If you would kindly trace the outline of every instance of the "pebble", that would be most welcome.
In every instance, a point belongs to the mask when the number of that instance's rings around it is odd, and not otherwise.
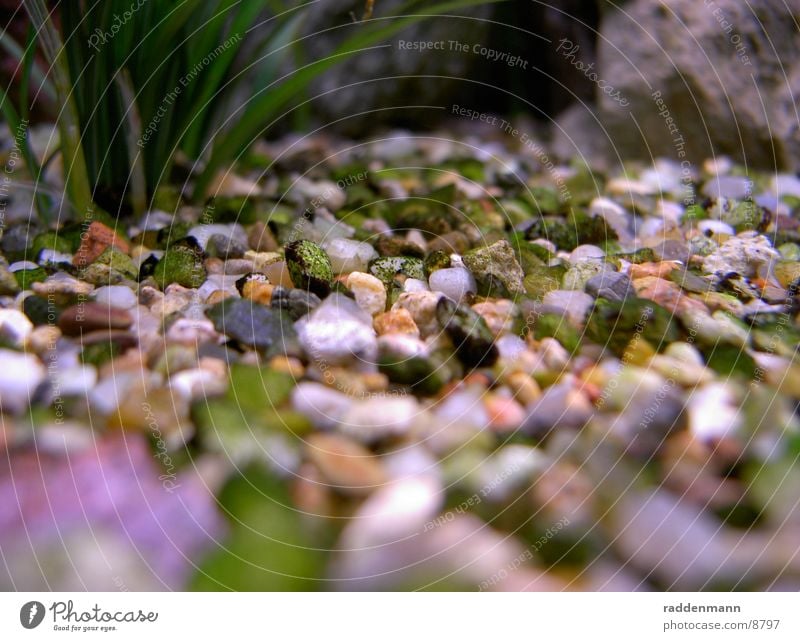
[[[527,406],[528,415],[523,426],[525,433],[535,438],[543,438],[556,428],[567,429],[580,429],[587,423],[594,413],[594,408],[585,395],[581,392],[565,384],[558,384],[547,388],[537,400]]]
[[[317,206],[322,206],[334,212],[342,208],[346,202],[346,193],[334,182],[325,180],[315,181],[305,177],[299,177],[291,186],[286,195],[287,200],[306,206],[312,201],[319,203]]]
[[[346,286],[353,292],[356,301],[360,308],[372,316],[384,312],[386,307],[387,294],[383,283],[376,277],[360,271],[354,271],[348,275],[345,282]]]
[[[595,301],[592,296],[582,291],[568,290],[551,290],[544,295],[543,304],[546,309],[547,313],[553,313],[566,317],[571,324],[576,325],[581,325],[584,321]]]
[[[364,496],[386,484],[387,478],[379,459],[362,445],[341,435],[317,433],[307,438],[305,448],[308,459],[314,464],[321,473],[323,481],[336,491],[347,495]]]
[[[263,252],[275,252],[280,248],[272,232],[268,226],[264,221],[258,221],[252,225],[247,235],[248,245],[253,251],[260,253]]]
[[[516,335],[512,334],[505,334],[497,339],[495,343],[498,349],[500,358],[510,361],[518,359],[527,349],[527,344],[523,339]]]
[[[130,251],[130,244],[120,236],[111,228],[98,221],[93,221],[81,235],[81,242],[73,258],[73,266],[80,268],[86,267],[95,261],[108,247],[113,247],[126,254]]]
[[[690,258],[690,251],[685,242],[672,239],[665,239],[657,245],[652,247],[654,254],[659,261],[679,261],[683,263],[688,263]]]
[[[154,279],[162,289],[174,283],[189,288],[198,288],[206,281],[207,273],[201,257],[194,249],[178,245],[168,250],[158,262],[153,273]]]
[[[735,394],[727,383],[711,383],[693,391],[688,400],[689,428],[692,434],[701,441],[710,442],[724,438],[735,433],[742,422],[743,418],[739,413]]]
[[[710,198],[731,198],[741,200],[751,196],[753,184],[749,178],[742,176],[718,176],[707,181],[702,188],[702,194]]]
[[[187,232],[187,236],[195,239],[200,247],[205,250],[209,249],[211,239],[216,236],[219,236],[231,246],[240,246],[244,248],[248,247],[248,236],[241,224],[202,224],[194,226]],[[226,243],[222,242],[222,248],[225,248]]]
[[[513,301],[505,299],[499,299],[495,300],[488,300],[471,306],[473,310],[479,314],[486,322],[490,330],[494,336],[499,337],[504,334],[513,332],[517,329],[517,324],[520,319],[520,312],[518,307]]]
[[[524,421],[526,416],[524,408],[515,400],[498,394],[488,394],[483,398],[484,408],[488,417],[488,426],[495,431],[502,433],[509,433],[518,429]]]
[[[228,379],[227,372],[215,373],[206,368],[198,367],[170,373],[169,382],[169,388],[184,401],[196,401],[205,402],[208,398],[225,393],[228,386]]]
[[[58,321],[59,328],[67,336],[81,336],[94,330],[111,329],[126,329],[131,326],[133,319],[129,311],[112,307],[99,303],[86,302],[74,305],[62,311]]]
[[[17,310],[9,309],[0,309],[0,340],[4,343],[12,345],[16,347],[22,347],[34,329],[34,326],[30,319],[23,313]]]
[[[42,325],[33,329],[28,335],[25,344],[25,349],[41,356],[54,349],[62,335],[61,331],[58,327],[51,325]]]
[[[275,286],[270,283],[255,280],[244,283],[242,287],[242,297],[263,305],[270,305],[274,291]]]
[[[514,397],[522,404],[527,406],[535,402],[543,394],[538,384],[531,376],[524,372],[518,371],[509,373],[504,380],[512,392]]]
[[[211,274],[203,284],[198,288],[197,292],[200,299],[205,300],[215,292],[221,292],[228,295],[239,296],[239,293],[236,287],[237,276],[233,275],[219,274]]]
[[[46,378],[46,369],[36,356],[5,349],[0,349],[0,400],[0,409],[10,414],[20,413],[28,407],[39,385]]]
[[[126,286],[116,285],[118,286],[105,286],[97,288],[94,293],[94,300],[99,304],[106,305],[121,309],[129,309],[138,306],[138,298],[135,292],[130,288]]]
[[[441,483],[429,474],[404,478],[388,484],[375,492],[359,506],[346,525],[337,544],[337,549],[363,551],[394,544],[407,537],[413,537],[423,530],[427,522],[434,518],[441,508],[444,498]],[[348,556],[340,561],[334,576],[353,574],[353,578],[363,580],[364,576],[375,575],[375,571],[365,574],[364,569]],[[344,581],[341,585],[352,585],[352,581]],[[369,557],[364,556],[361,563]],[[351,572],[346,570],[353,566]],[[378,568],[386,567],[380,564]]]
[[[333,294],[312,312],[298,321],[296,327],[300,342],[309,358],[319,364],[334,365],[357,361],[364,363],[373,363],[377,354],[377,338],[373,328],[371,317],[360,309],[356,302],[340,294]]]
[[[373,321],[373,326],[379,336],[396,333],[407,334],[418,337],[420,333],[418,328],[410,312],[404,308],[398,308],[376,315]]]
[[[430,291],[428,284],[424,281],[419,279],[413,278],[406,278],[405,282],[404,280],[402,291],[405,293],[416,292],[425,292]]]
[[[86,397],[97,383],[98,376],[97,369],[90,365],[80,365],[72,367],[49,367],[47,372],[51,387],[52,401],[58,403],[61,397],[76,396]]]
[[[8,271],[11,273],[19,272],[20,271],[35,270],[39,268],[39,265],[35,262],[26,260],[22,261],[12,262],[8,267]]]
[[[468,296],[477,292],[477,285],[472,275],[467,269],[460,267],[454,267],[435,270],[429,277],[429,282],[431,290],[443,293],[447,297],[455,302],[461,302]]]
[[[309,291],[321,297],[327,296],[330,291],[331,283],[333,279],[333,272],[330,260],[322,248],[310,241],[304,240],[299,240],[288,244],[285,248],[286,265],[295,287]]]
[[[605,257],[605,253],[599,246],[584,244],[577,247],[571,252],[568,259],[570,263],[577,264],[591,260],[601,262]]]
[[[702,220],[697,223],[697,228],[705,234],[723,235],[730,236],[734,236],[736,233],[735,229],[727,223],[718,220],[706,219],[707,220]]]
[[[630,216],[625,208],[609,198],[600,196],[593,199],[589,205],[589,215],[593,217],[597,216],[601,216],[606,222],[621,238],[629,235]],[[625,196],[629,195],[629,190],[623,190],[616,192]],[[613,192],[613,180],[607,188]],[[651,191],[648,186],[647,191]]]
[[[438,302],[436,308],[437,320],[452,341],[457,356],[466,367],[491,367],[496,361],[499,355],[494,342],[494,337],[482,316],[465,306],[460,306],[443,296]]]
[[[586,293],[596,298],[604,298],[611,301],[621,302],[627,298],[635,296],[636,294],[631,281],[628,276],[619,272],[612,271],[608,271],[592,277],[586,282],[585,289]]]
[[[244,299],[229,298],[209,309],[206,313],[217,331],[246,346],[259,350],[265,350],[273,347],[282,349],[283,351],[290,350],[295,339],[295,333],[290,323],[278,312],[266,306]]]
[[[272,262],[261,270],[268,278],[271,283],[285,288],[290,289],[294,287],[294,284],[290,275],[287,265],[285,261],[280,260]]]
[[[343,238],[336,238],[324,242],[322,246],[329,258],[334,274],[348,274],[352,272],[365,272],[373,259],[377,258],[378,254],[372,246],[367,243]]]
[[[210,320],[204,319],[197,319],[179,318],[172,323],[166,332],[165,337],[169,343],[176,343],[190,345],[197,345],[208,342],[215,341],[219,335],[215,329],[213,324]]]
[[[703,259],[703,269],[705,273],[720,277],[730,272],[735,272],[749,278],[755,276],[759,266],[767,264],[780,258],[780,254],[774,249],[766,238],[753,232],[745,232],[727,240],[715,251]]]
[[[793,174],[778,174],[773,177],[770,191],[775,193],[779,199],[783,196],[791,196],[795,198],[800,198],[800,178]]]
[[[331,429],[337,426],[345,412],[355,401],[351,398],[338,391],[320,383],[304,381],[297,384],[291,392],[291,402],[294,409],[308,418],[314,426],[320,429]]]
[[[417,400],[412,396],[381,395],[354,402],[343,415],[337,429],[360,442],[367,444],[372,444],[387,439],[405,436],[412,428],[418,416],[422,411]]]
[[[562,286],[564,290],[570,290],[583,291],[587,282],[591,279],[599,275],[613,271],[613,267],[607,263],[594,260],[584,260],[572,265],[564,275],[562,282]]]
[[[453,429],[465,429],[469,432],[479,431],[488,427],[490,419],[483,402],[485,396],[484,391],[476,386],[461,385],[451,392],[441,401],[437,403],[433,411],[436,418],[435,427],[436,431],[446,432]]]
[[[793,260],[781,260],[776,263],[773,270],[774,275],[782,287],[788,288],[800,279],[800,262]]]
[[[285,310],[294,321],[304,316],[320,305],[321,302],[318,296],[310,292],[304,290],[277,286],[272,291],[270,304],[272,308]]]
[[[465,253],[463,257],[464,264],[474,277],[480,288],[480,292],[485,295],[501,296],[506,295],[514,296],[525,293],[523,282],[525,275],[508,241],[500,240],[488,246],[475,248]]]
[[[49,277],[43,282],[39,282],[33,283],[31,289],[38,295],[49,300],[52,299],[57,304],[63,304],[67,302],[71,302],[74,298],[85,297],[91,294],[94,288],[91,284],[77,279],[66,273],[60,272]]]
[[[421,292],[410,292],[401,294],[392,308],[393,310],[404,309],[410,313],[420,332],[420,335],[424,338],[438,333],[440,328],[436,313],[437,304],[442,295],[438,293],[427,291]]]

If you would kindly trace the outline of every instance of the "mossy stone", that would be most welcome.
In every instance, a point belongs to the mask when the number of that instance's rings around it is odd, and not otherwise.
[[[23,290],[31,289],[32,284],[36,282],[42,282],[47,278],[48,274],[44,268],[38,267],[39,268],[20,270],[12,273],[22,291]]]
[[[500,240],[486,247],[481,247],[470,250],[463,257],[464,263],[476,280],[478,287],[478,293],[484,296],[496,296],[509,298],[526,293],[523,284],[524,272],[517,259],[511,246],[507,240]]]
[[[34,240],[32,246],[32,252],[34,259],[38,259],[39,254],[45,249],[66,254],[71,254],[73,250],[70,241],[61,234],[52,231],[48,231],[38,235]]]
[[[396,256],[392,257],[387,256],[377,258],[370,262],[369,267],[369,273],[376,277],[387,285],[391,284],[397,274],[402,274],[408,277],[421,280],[425,279],[425,270],[423,261],[419,258],[406,256]]]
[[[536,318],[533,328],[533,334],[536,339],[540,340],[547,337],[554,338],[566,349],[573,354],[579,347],[581,338],[580,332],[567,322],[561,314],[542,314]]]
[[[129,256],[113,247],[108,247],[92,264],[81,270],[79,274],[80,278],[94,285],[111,285],[119,283],[124,280],[136,280],[139,271]]]
[[[285,248],[285,258],[288,271],[295,287],[309,291],[321,297],[327,296],[330,292],[333,275],[333,270],[329,257],[319,245],[307,240],[299,240],[288,244]]]
[[[566,268],[560,265],[548,266],[533,267],[523,280],[523,285],[526,293],[532,300],[541,300],[548,291],[559,289],[562,278],[566,272]]]
[[[597,300],[586,325],[586,334],[589,339],[598,344],[609,348],[620,357],[634,336],[639,335],[659,350],[680,339],[681,333],[678,325],[669,311],[649,300],[637,298],[628,298],[623,301],[610,301],[603,299]]]
[[[431,251],[425,258],[424,265],[425,276],[429,278],[432,273],[440,269],[443,269],[451,267],[451,260],[449,255],[443,251],[440,250]]]
[[[556,190],[546,187],[530,187],[526,192],[527,199],[531,202],[535,213],[540,215],[555,214],[561,213],[564,205],[560,196]]]
[[[200,287],[206,281],[206,271],[201,257],[193,250],[187,247],[177,246],[167,251],[155,267],[153,275],[159,286],[164,290],[169,284],[176,283],[185,287],[194,288]]]
[[[181,191],[176,185],[167,185],[163,184],[156,188],[152,201],[151,209],[159,210],[170,213],[176,212],[181,204]]]

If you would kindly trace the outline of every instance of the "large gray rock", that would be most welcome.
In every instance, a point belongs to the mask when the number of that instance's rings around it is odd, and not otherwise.
[[[486,20],[491,14],[491,4],[463,12],[468,18],[427,18],[403,30],[384,43],[391,47],[375,49],[359,54],[325,73],[313,83],[308,93],[309,97],[320,96],[313,103],[315,111],[327,122],[343,119],[336,128],[363,132],[364,123],[396,121],[401,118],[403,110],[391,109],[413,105],[437,105],[447,101],[470,75],[470,71],[481,59],[474,55],[458,55],[448,50],[401,50],[399,41],[418,42],[447,42],[456,40],[472,44],[485,41],[491,23]],[[353,25],[353,16],[361,19],[365,3],[361,0],[320,0],[302,26],[302,35],[309,36],[303,41],[306,61],[325,58],[346,38],[352,36],[361,25]],[[383,0],[375,3],[373,18],[396,15],[405,0]],[[368,110],[376,110],[360,119],[353,116]],[[429,108],[424,115],[428,118],[433,117]]]
[[[752,166],[800,168],[800,124],[793,96],[800,95],[800,30],[800,0],[708,0],[671,0],[664,2],[633,0],[616,9],[608,7],[602,17],[597,59],[599,75],[631,103],[626,107],[597,89],[598,115],[616,152],[627,159],[634,155],[647,158],[659,155],[695,163],[713,155],[727,154]],[[603,135],[595,128],[595,136]]]
[[[697,164],[710,157],[725,154],[752,166],[800,169],[800,124],[793,96],[800,94],[800,33],[795,26],[800,18],[800,0],[712,0],[666,0],[662,2],[631,0],[617,9],[608,4],[604,8],[597,47],[596,76],[628,102],[625,106],[596,86],[596,106],[575,105],[561,116],[554,137],[554,150],[558,156],[571,157],[579,153],[608,165],[618,165],[621,159],[663,157]],[[586,63],[596,61],[587,55]]]

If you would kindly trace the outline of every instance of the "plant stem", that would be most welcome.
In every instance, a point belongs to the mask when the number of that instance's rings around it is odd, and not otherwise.
[[[92,211],[92,194],[81,139],[81,132],[73,95],[73,89],[65,57],[65,50],[59,34],[52,21],[44,0],[24,0],[24,4],[33,25],[39,34],[43,52],[52,70],[53,82],[58,100],[62,107],[58,115],[58,125],[63,164],[64,179],[67,198],[76,210],[85,214]]]

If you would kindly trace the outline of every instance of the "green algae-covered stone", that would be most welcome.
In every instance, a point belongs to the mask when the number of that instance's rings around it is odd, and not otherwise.
[[[478,285],[480,295],[489,296],[513,297],[525,293],[525,289],[523,284],[524,272],[517,259],[511,246],[507,240],[500,240],[490,245],[469,250],[463,257],[463,261],[474,277]]]
[[[295,287],[309,291],[321,297],[327,296],[330,292],[333,273],[331,262],[324,250],[316,244],[307,240],[300,240],[289,243],[285,248],[285,257],[287,268]]]
[[[425,274],[424,264],[422,260],[414,257],[402,256],[391,257],[385,256],[373,260],[369,266],[369,273],[376,277],[385,284],[390,284],[397,274],[402,274],[410,278],[425,280]]]
[[[183,246],[175,246],[168,250],[156,266],[153,275],[159,286],[163,289],[173,282],[189,288],[198,288],[206,281],[206,272],[200,255],[193,249]]]

